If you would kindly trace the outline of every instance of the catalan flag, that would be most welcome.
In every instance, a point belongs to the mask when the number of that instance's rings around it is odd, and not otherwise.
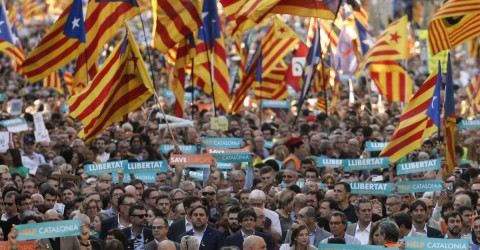
[[[455,127],[456,123],[455,104],[453,88],[453,81],[451,63],[449,54],[447,61],[447,65],[446,82],[445,89],[444,112],[445,133],[446,143],[446,151],[445,151],[447,163],[447,173],[452,173],[456,165],[455,154]]]
[[[356,74],[359,74],[361,70],[365,67],[367,63],[377,61],[394,60],[407,59],[408,55],[407,46],[407,23],[408,21],[407,16],[403,16],[403,17],[391,23],[389,27],[379,36],[373,45],[368,52],[364,55],[362,60],[359,64],[357,69]]]
[[[142,57],[126,21],[125,20],[126,33],[125,37],[113,50],[98,73],[90,84],[79,93],[68,100],[71,116],[81,121],[84,125],[83,129],[78,136],[87,142],[94,138],[113,123],[123,120],[124,115],[134,111],[150,98],[154,92],[153,85]]]
[[[393,102],[406,102],[410,99],[413,92],[413,81],[406,71],[395,61],[378,61],[370,64],[368,69],[370,73],[370,76],[376,85],[379,91],[385,98],[385,100]]]
[[[248,1],[246,0],[220,0],[221,5],[222,4],[227,21],[232,22],[234,22],[236,13],[240,13],[239,12],[244,4]]]
[[[36,16],[42,16],[46,14],[46,5],[44,1],[42,0],[25,0],[21,7],[23,15],[24,20],[29,20],[35,17]]]
[[[15,47],[14,44],[15,44],[13,36],[11,32],[10,23],[9,25],[8,17],[6,13],[5,5],[1,2],[0,15],[0,51],[4,51],[8,48]]]
[[[12,27],[11,32],[14,43],[14,47],[7,47],[4,52],[5,54],[11,58],[12,64],[13,69],[18,73],[23,76],[25,76],[21,66],[25,58],[24,50],[20,41],[18,38],[18,34],[17,29],[15,24],[13,24]]]
[[[337,104],[339,104],[340,98],[340,85],[341,85],[336,76],[335,77],[336,80],[334,81],[333,90],[332,96],[330,104],[330,111],[331,113],[337,110]]]
[[[432,55],[435,55],[439,52],[456,46],[470,39],[477,37],[480,32],[480,4],[478,0],[449,0],[437,11],[429,23],[428,28],[428,40],[431,50]]]
[[[313,17],[330,20],[335,20],[335,13],[341,1],[337,0],[331,0],[327,1],[319,0],[250,0],[253,1],[259,1],[261,2],[253,11],[249,13],[248,18],[252,20],[257,23],[261,21],[267,14],[287,14],[305,17]]]
[[[174,81],[172,87],[172,91],[174,92],[176,99],[174,106],[174,114],[178,117],[183,117],[185,108],[184,98],[185,96],[185,85],[187,73],[187,66],[191,63],[191,59],[194,55],[191,51],[195,51],[194,38],[192,33],[188,37],[178,43],[178,45],[174,69]]]
[[[439,75],[438,70],[434,70],[427,79],[414,95],[407,105],[400,118],[400,121],[393,135],[387,145],[379,155],[383,157],[389,157],[391,162],[395,162],[412,151],[421,147],[423,140],[436,132],[438,128],[426,113],[427,109],[431,104]]]
[[[231,108],[232,113],[236,113],[240,111],[241,107],[249,89],[251,88],[255,80],[255,78],[260,50],[262,55],[262,76],[270,73],[270,72],[299,41],[300,40],[294,31],[290,28],[282,21],[276,17],[275,17],[273,22],[263,39],[261,44],[252,58],[241,83],[234,96]]]
[[[123,25],[124,19],[129,20],[136,16],[140,12],[136,0],[89,0],[87,8],[87,13],[85,21],[86,34],[86,38],[88,42],[87,47],[83,50],[81,55],[77,59],[76,67],[74,75],[74,85],[77,87],[83,83],[88,83],[87,79],[91,80],[97,74],[98,64],[98,55],[105,44],[118,33],[119,28]],[[87,76],[87,62],[88,64],[88,79]]]
[[[323,97],[319,97],[317,100],[316,106],[315,109],[318,110],[322,111],[326,113],[327,112],[326,99]]]
[[[206,94],[213,95],[216,107],[216,108],[225,112],[227,111],[230,99],[228,80],[229,80],[228,73],[229,72],[226,61],[227,54],[223,37],[220,31],[217,6],[215,0],[205,0],[202,11],[204,13],[203,24],[198,31],[198,41],[196,45],[197,51],[194,61],[194,80],[198,86],[204,89]],[[214,86],[212,90],[212,81]]]
[[[257,8],[257,6],[262,2],[260,1],[243,1],[242,7],[240,9],[235,15],[235,19],[232,23],[231,25],[233,26],[231,36],[235,35],[237,32],[241,32],[256,25],[256,23],[248,18],[248,15]]]
[[[480,73],[476,73],[472,78],[470,82],[465,90],[467,95],[469,99],[469,100],[473,100],[474,95],[476,91],[478,88],[480,81]]]
[[[202,18],[200,14],[199,1],[197,0],[155,0],[153,3],[154,20],[153,25],[152,46],[162,52],[167,53],[169,49],[173,47],[187,36],[197,30],[202,24]]]
[[[27,57],[23,63],[22,67],[30,82],[35,82],[44,78],[68,63],[79,55],[84,48],[85,40],[85,26],[84,26],[81,0],[73,0],[72,4],[69,5],[50,29],[37,46]]]
[[[309,90],[312,83],[314,83],[316,72],[317,66],[319,65],[321,58],[320,32],[319,30],[320,28],[318,24],[318,20],[315,20],[309,25],[315,27],[314,33],[309,50],[307,55],[305,68],[303,76],[303,80],[302,89],[300,93],[298,104],[298,110],[301,110],[304,101],[307,96]]]
[[[73,76],[71,72],[67,70],[65,70],[63,74],[63,79],[64,81],[69,94],[70,95],[75,95],[76,93],[76,92],[73,87]]]
[[[59,77],[58,71],[54,71],[44,79],[43,83],[44,87],[49,87],[55,90],[61,94],[63,95],[64,94],[64,90]]]
[[[256,100],[266,99],[275,100],[284,100],[288,98],[288,93],[287,86],[284,80],[286,71],[287,70],[287,66],[285,62],[281,61],[269,74],[264,75],[260,73],[262,81],[254,84],[254,92]]]

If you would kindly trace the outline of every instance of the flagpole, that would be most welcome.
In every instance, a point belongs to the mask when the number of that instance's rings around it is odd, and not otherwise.
[[[144,22],[142,16],[140,12],[140,18],[142,25],[142,29],[144,34],[144,38],[146,46],[147,52],[147,57],[149,61],[150,66],[150,70],[152,81],[153,79],[152,85],[154,86],[152,86],[156,94],[155,83],[156,82],[155,75],[153,70],[153,66],[154,66],[151,58],[151,54],[148,43],[146,34]],[[154,102],[158,102],[158,98],[154,98]]]
[[[209,50],[211,49],[208,43],[210,41],[204,41],[204,43],[206,47],[207,59],[209,64],[210,76],[210,80],[212,95],[213,108],[214,116],[215,118],[217,115],[216,108],[215,93],[214,89],[214,85],[213,64],[214,66],[213,55],[214,55],[213,50],[214,45],[212,43],[212,51]],[[204,35],[204,37],[207,37],[205,30],[206,29],[202,29],[202,31]],[[213,21],[212,23],[212,30],[213,28]]]
[[[191,110],[191,114],[192,122],[194,119],[194,112],[195,114],[194,107],[194,92],[195,88],[194,81],[194,57],[192,57],[191,62],[192,63],[191,70],[191,77],[192,93]]]

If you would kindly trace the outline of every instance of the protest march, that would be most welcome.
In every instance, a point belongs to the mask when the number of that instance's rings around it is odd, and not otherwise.
[[[125,0],[3,0],[0,4],[0,249],[187,250],[371,250],[388,248],[401,250],[430,249],[477,250],[480,242],[480,0]]]

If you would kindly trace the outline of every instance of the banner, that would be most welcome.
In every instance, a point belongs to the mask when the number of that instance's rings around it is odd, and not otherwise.
[[[250,152],[235,152],[233,153],[218,153],[212,154],[212,155],[215,160],[215,161],[222,162],[230,163],[243,162],[251,162],[252,160],[252,156]]]
[[[173,154],[170,156],[169,163],[171,165],[175,165],[173,166],[182,165],[207,165],[214,164],[214,159],[211,154],[205,154],[185,155]]]
[[[217,162],[216,164],[216,168],[219,169],[224,169],[228,170],[232,169],[232,165],[229,163]],[[208,170],[210,167],[210,165],[189,165],[190,170],[191,169],[194,168],[203,169],[207,168]]]
[[[246,147],[241,148],[237,149],[233,149],[219,148],[206,148],[205,152],[215,154],[218,153],[236,153],[241,152],[248,153],[246,152],[250,153],[250,147],[248,146]]]
[[[137,177],[137,173],[146,173],[144,172],[152,173],[167,172],[168,168],[168,164],[167,161],[143,161],[141,162],[131,162],[127,164],[127,168],[125,169],[124,170],[126,176],[130,173],[134,173]]]
[[[480,127],[480,120],[467,120],[463,119],[460,123],[459,126],[461,129],[479,129]]]
[[[9,149],[10,137],[10,132],[2,131],[0,131],[0,153],[4,153]]]
[[[61,237],[74,236],[81,235],[81,226],[82,222],[79,220],[64,220],[62,221],[48,222],[28,224],[22,224],[16,226],[17,232],[17,241],[32,240],[51,238]]]
[[[348,171],[357,170],[366,170],[384,168],[389,168],[389,158],[387,157],[377,157],[379,158],[375,158],[353,159],[344,159],[343,161],[344,169]]]
[[[34,126],[36,131],[38,131],[47,130],[45,126],[45,125],[43,117],[43,112],[38,112],[34,114],[33,113],[34,122]]]
[[[381,151],[385,148],[388,143],[386,142],[373,142],[367,141],[366,144],[366,150],[370,152],[374,152]]]
[[[443,181],[441,180],[424,180],[422,181],[405,181],[397,182],[396,185],[398,194],[399,193],[406,193],[423,192],[427,192],[442,191],[443,187]]]
[[[405,246],[405,250],[430,249],[434,249],[441,250],[439,249],[460,250],[468,250],[470,246],[470,240],[466,239],[450,239],[436,238],[416,237],[404,236]]]
[[[136,173],[135,171],[134,175],[136,179],[140,179],[141,180],[145,183],[155,183],[156,181],[156,176],[157,172],[142,172]],[[112,173],[112,183],[119,183],[118,173],[116,172],[114,173]],[[130,183],[131,179],[130,174],[125,174],[124,176],[123,183]]]
[[[183,154],[196,154],[197,150],[196,146],[194,145],[178,145],[179,148]],[[174,146],[173,144],[163,144],[161,145],[160,146],[160,153],[163,154],[168,154],[169,150],[173,150]]]
[[[263,108],[272,108],[289,109],[290,107],[290,101],[284,100],[268,100],[262,99],[260,103],[260,107]]]
[[[274,144],[273,141],[266,141],[265,139],[264,143],[264,147],[267,149],[271,149],[272,148]]]
[[[222,116],[220,117],[211,117],[210,120],[210,128],[213,130],[217,130],[224,131],[228,130],[229,124],[228,120],[226,117]]]
[[[441,165],[441,159],[434,159],[430,160],[414,162],[413,162],[398,164],[397,167],[397,175],[414,173],[430,171],[431,170],[436,170],[440,169]]]
[[[13,119],[1,121],[0,124],[1,126],[6,127],[9,132],[13,132],[16,133],[24,131],[28,131],[28,127],[27,123],[25,119],[17,118],[18,119]]]
[[[315,160],[317,161],[317,166],[320,167],[324,167],[338,168],[339,165],[343,165],[343,161],[342,159],[328,158],[323,157],[319,157]]]
[[[391,194],[394,187],[393,183],[369,182],[350,182],[351,192],[349,193],[354,194],[371,194],[375,195],[380,194],[384,194],[386,195]]]
[[[119,170],[123,170],[127,168],[127,163],[126,159],[121,161],[115,161],[102,163],[90,164],[84,166],[84,170],[90,175],[97,175],[101,174],[118,172]]]
[[[383,249],[384,250],[386,248],[382,245],[383,246],[373,245],[358,245],[338,244],[325,244],[322,243],[318,244],[318,249],[321,250],[379,250]],[[398,246],[394,248],[387,248],[390,250],[398,250]]]
[[[17,250],[32,250],[36,249],[36,241],[34,240],[30,240],[32,241],[17,241]],[[11,250],[11,244],[7,241],[0,241],[0,250]]]
[[[241,143],[245,141],[244,140],[243,138],[224,138],[206,137],[202,137],[200,138],[202,146],[206,147],[215,148],[241,148]]]

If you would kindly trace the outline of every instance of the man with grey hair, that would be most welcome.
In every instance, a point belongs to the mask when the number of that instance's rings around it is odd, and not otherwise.
[[[347,234],[346,233],[347,226],[348,224],[348,220],[345,214],[339,211],[334,211],[331,216],[329,220],[330,231],[332,235],[321,241],[321,243],[328,243],[329,238],[338,238],[345,239],[346,244],[353,245],[361,245],[361,241],[356,238]]]
[[[356,238],[360,241],[363,246],[368,244],[371,227],[372,223],[372,205],[370,200],[365,198],[359,198],[353,203],[355,212],[359,220],[355,223],[348,225],[346,233]]]
[[[453,206],[455,210],[461,206],[472,206],[471,199],[469,195],[465,193],[457,193],[454,198],[454,202]]]
[[[179,203],[183,203],[183,201],[186,195],[187,195],[186,192],[181,189],[177,188],[178,189],[173,189],[169,194],[169,199],[171,200],[172,204],[172,206]]]
[[[263,250],[267,249],[267,247],[265,241],[260,237],[259,236],[251,235],[246,238],[243,243],[243,249],[246,250]]]
[[[249,195],[249,200],[250,206],[255,207],[257,207],[263,209],[266,216],[267,217],[272,221],[272,225],[273,235],[275,239],[276,239],[280,238],[282,234],[279,216],[277,213],[271,210],[265,208],[266,196],[264,192],[260,190],[253,190]],[[218,201],[218,195],[217,197],[217,203]]]
[[[309,236],[309,240],[311,244],[315,245],[315,246],[323,240],[332,235],[330,233],[323,229],[319,227],[318,228],[316,211],[313,207],[309,206],[307,206],[303,208],[297,213],[297,218],[301,221],[302,221],[307,225],[309,232],[313,232]],[[287,234],[286,238],[285,243],[290,243],[290,236]]]
[[[236,194],[237,193],[244,188],[245,182],[245,175],[243,171],[241,170],[233,170],[230,174],[230,179],[232,183],[232,192]]]
[[[189,195],[196,195],[194,194],[195,190],[195,184],[193,182],[189,181],[183,181],[179,183],[179,188]]]
[[[383,244],[386,247],[393,247],[398,246],[397,241],[398,243],[399,235],[399,229],[395,222],[389,221],[381,221],[378,227],[378,231],[380,235],[380,240],[379,244]]]
[[[382,220],[385,221],[394,221],[393,216],[396,213],[400,211],[402,204],[402,196],[401,196],[397,194],[393,194],[389,195],[385,203],[387,217]]]

